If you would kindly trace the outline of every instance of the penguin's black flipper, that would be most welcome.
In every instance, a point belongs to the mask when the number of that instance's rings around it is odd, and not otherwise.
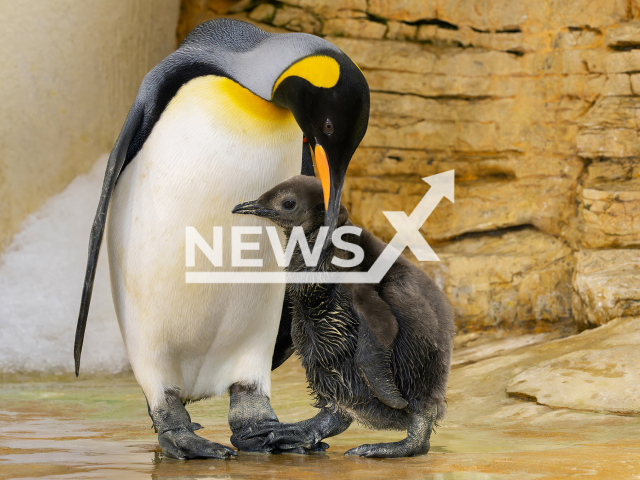
[[[273,371],[281,365],[294,353],[295,349],[293,345],[293,341],[291,336],[292,314],[293,305],[285,292],[284,302],[282,310],[281,318],[272,360],[272,365],[271,370]]]
[[[391,366],[391,356],[393,344],[398,331],[398,325],[397,320],[388,304],[380,297],[371,285],[352,284],[348,288],[351,294],[353,307],[360,319],[360,323],[355,360],[360,374],[373,393],[382,402],[393,409],[405,409],[409,403],[403,398],[395,382]]]
[[[366,322],[362,322],[359,329],[359,335],[355,358],[359,372],[374,395],[383,403],[392,408],[401,410],[407,407],[408,403],[402,396],[394,380],[391,368],[391,351],[384,348],[371,333],[368,328]]]
[[[108,208],[117,178],[125,162],[128,150],[131,143],[143,122],[144,112],[144,105],[136,100],[129,113],[108,160],[104,181],[96,214],[91,230],[89,244],[87,265],[76,332],[74,347],[75,373],[79,375],[80,360],[89,308],[100,249],[104,233]]]

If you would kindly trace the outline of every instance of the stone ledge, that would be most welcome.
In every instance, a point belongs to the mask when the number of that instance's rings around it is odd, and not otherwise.
[[[616,318],[640,315],[640,290],[638,286],[640,282],[640,250],[634,249],[619,249],[615,250],[587,250],[576,252],[576,268],[573,280],[573,314],[579,329],[591,328],[603,325]]]
[[[383,18],[408,22],[413,22],[421,20],[437,18],[437,2],[426,0],[368,0],[368,13]]]
[[[608,28],[605,35],[605,44],[610,48],[614,48],[625,49],[640,46],[640,22],[636,21],[632,21]]]
[[[327,18],[335,18],[340,16],[342,11],[359,11],[363,13],[367,10],[367,0],[341,0],[337,1],[333,0],[282,0],[282,3],[308,10]]]
[[[629,157],[637,154],[640,149],[640,142],[638,135],[640,112],[640,97],[613,96],[600,98],[589,110],[580,122],[580,131],[576,139],[579,155],[585,158],[614,157]]]
[[[384,37],[387,32],[387,28],[386,24],[365,19],[347,18],[337,18],[325,20],[322,32],[323,35],[337,35],[347,37],[351,37],[369,39],[380,39]]]
[[[580,244],[587,248],[634,247],[640,245],[640,177],[598,181],[591,176],[603,171],[604,165],[610,165],[611,171],[606,173],[610,176],[625,174],[625,177],[640,174],[638,165],[628,165],[616,162],[601,162],[597,167],[589,169],[589,175],[584,185],[578,188],[580,231]]]
[[[513,378],[507,385],[507,394],[535,401],[539,404],[557,408],[635,415],[640,414],[640,322],[639,317],[626,320],[618,320],[604,327],[586,332],[581,335],[549,344],[548,351],[554,344],[559,347],[563,344],[575,344],[581,349],[547,360],[526,369]]]
[[[440,258],[440,262],[415,262],[443,289],[454,306],[457,325],[464,331],[470,331],[496,328],[515,329],[539,326],[544,323],[548,324],[570,317],[571,295],[570,281],[573,270],[573,251],[561,241],[552,236],[530,229],[496,235],[462,239],[434,249]]]
[[[284,28],[291,31],[301,32],[313,34],[320,34],[322,27],[321,22],[311,13],[302,9],[284,5],[283,7],[274,11],[273,16],[270,23],[277,27]],[[250,19],[259,16],[257,12],[254,15],[254,12],[262,7],[265,7],[270,4],[261,4],[250,15]]]

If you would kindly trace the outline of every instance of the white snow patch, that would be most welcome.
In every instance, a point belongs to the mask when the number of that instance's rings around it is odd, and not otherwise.
[[[77,176],[63,192],[49,199],[41,209],[28,217],[0,259],[0,372],[35,372],[58,373],[74,371],[73,345],[87,258],[89,234],[99,199],[107,159],[106,155],[99,158],[89,174]],[[82,355],[81,374],[100,371],[114,373],[130,368],[118,326],[111,296],[106,248],[103,247],[96,275]]]

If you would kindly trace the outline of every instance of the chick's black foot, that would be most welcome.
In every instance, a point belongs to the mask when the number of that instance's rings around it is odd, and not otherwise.
[[[430,438],[437,414],[437,407],[434,405],[425,412],[418,414],[414,414],[412,422],[408,429],[408,433],[407,438],[397,442],[370,444],[366,444],[349,450],[344,454],[347,456],[357,456],[373,458],[390,458],[407,457],[426,454],[430,448]]]
[[[300,424],[280,424],[271,430],[264,441],[265,444],[289,453],[295,453],[306,454],[312,451],[325,450],[318,446],[323,438],[322,433],[308,425],[300,425],[304,422],[300,422]]]
[[[418,445],[414,445],[406,439],[398,442],[371,444],[366,444],[349,450],[344,454],[347,456],[357,456],[373,458],[393,458],[414,456],[428,453],[430,446],[428,440],[426,444]]]
[[[277,453],[277,449],[273,446],[266,443],[267,434],[280,425],[279,421],[272,408],[268,397],[258,393],[254,387],[235,384],[230,388],[230,399],[229,422],[232,433],[230,441],[239,450],[248,452]],[[268,432],[261,435],[255,433],[258,432]]]
[[[170,391],[165,394],[166,403],[150,412],[155,428],[158,433],[158,440],[163,453],[167,457],[177,459],[189,459],[202,458],[225,459],[237,455],[233,449],[207,440],[196,435],[193,431],[202,428],[199,424],[192,422],[188,413],[181,401],[177,392]]]
[[[308,454],[314,452],[321,452],[330,447],[321,440],[337,435],[347,429],[351,423],[352,419],[338,412],[332,412],[324,407],[315,417],[297,423],[289,424],[280,423],[275,425],[270,425],[255,429],[248,437],[262,439],[265,448],[271,448],[275,451],[286,453]]]
[[[322,453],[329,448],[329,445],[323,442],[318,442],[316,445],[310,448],[306,448],[301,446],[288,449],[284,450],[280,450],[280,453],[292,454],[303,455]]]
[[[266,422],[255,426],[246,428],[231,437],[232,444],[241,450],[250,451],[260,451],[272,453],[282,453],[305,454],[323,452],[330,446],[322,441],[321,433],[303,427],[298,424],[286,424],[275,422]]]
[[[270,431],[277,427],[278,422],[257,422],[256,424],[238,429],[232,431],[231,442],[238,450],[248,452],[271,453],[279,453],[278,449],[272,446],[267,443],[267,435],[257,436],[254,431],[265,429]]]

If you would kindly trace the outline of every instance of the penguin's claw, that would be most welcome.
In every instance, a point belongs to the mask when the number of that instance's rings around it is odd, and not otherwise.
[[[419,446],[413,445],[405,440],[397,442],[372,444],[365,444],[347,451],[344,456],[357,456],[371,458],[391,458],[408,457],[418,455],[427,454],[429,450],[429,444]]]
[[[277,429],[280,424],[279,422],[262,423],[255,427],[247,427],[242,430],[237,436],[242,439],[245,440],[256,438],[262,438],[265,443],[268,439],[268,438],[273,431]]]
[[[189,428],[182,427],[177,429],[165,431],[158,436],[160,445],[164,455],[170,458],[179,459],[211,458],[216,459],[226,459],[238,455],[233,449],[210,441],[198,436]]]
[[[288,445],[284,444],[279,446],[282,453],[303,455],[307,455],[315,453],[322,453],[329,448],[328,444],[324,442],[318,442],[317,444],[309,448],[304,447],[300,446]]]
[[[322,452],[330,447],[321,440],[340,434],[345,431],[352,422],[351,418],[338,412],[322,408],[317,415],[311,418],[297,423],[289,424],[274,422],[261,424],[252,429],[245,429],[245,436],[245,440],[253,439],[262,441],[263,448],[271,448],[274,453],[288,453],[307,454],[313,452]],[[251,430],[248,434],[246,430]]]
[[[255,427],[247,427],[239,431],[233,433],[230,439],[231,443],[239,450],[248,452],[271,453],[279,453],[276,448],[267,443],[267,434],[260,435],[255,432]],[[271,426],[272,422],[268,422],[269,426],[260,423],[260,430],[266,429],[267,433],[273,429],[278,422],[274,422]]]
[[[322,452],[330,446],[322,441],[322,435],[314,430],[302,427],[297,424],[285,424],[274,422],[271,424],[262,424],[257,428],[247,428],[243,433],[241,440],[245,442],[253,442],[260,443],[262,448],[270,452],[307,454],[311,452]],[[232,443],[236,446],[236,442],[232,436]]]
[[[298,424],[280,424],[270,432],[264,443],[282,450],[291,450],[300,447],[313,451],[317,451],[317,446],[321,443],[322,437],[321,433],[314,430],[302,427]]]

